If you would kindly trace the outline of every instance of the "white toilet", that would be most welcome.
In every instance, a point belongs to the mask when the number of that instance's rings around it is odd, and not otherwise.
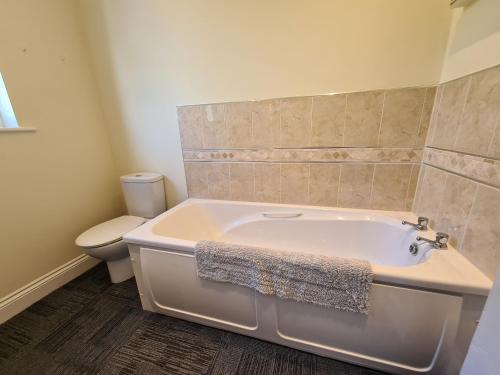
[[[90,256],[106,261],[112,283],[118,283],[124,281],[133,276],[133,272],[131,264],[127,245],[122,240],[123,235],[166,210],[163,176],[156,173],[137,173],[123,176],[120,178],[128,213],[129,215],[119,217],[94,226],[80,235],[75,241],[77,246],[82,247],[84,252]]]

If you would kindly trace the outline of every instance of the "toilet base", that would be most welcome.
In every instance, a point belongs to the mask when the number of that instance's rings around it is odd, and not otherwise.
[[[106,261],[112,284],[113,283],[119,283],[129,279],[134,276],[131,261],[129,256],[120,260],[110,261]]]

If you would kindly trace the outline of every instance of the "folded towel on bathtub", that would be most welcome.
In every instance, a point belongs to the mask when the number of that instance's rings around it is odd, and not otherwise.
[[[276,296],[301,302],[306,302],[347,311],[368,314],[369,308],[369,287],[373,277],[370,262],[362,260],[342,258],[322,255],[283,251],[211,241],[201,241],[196,244],[195,251],[196,264],[199,277],[215,281],[227,282],[252,288],[264,294]]]

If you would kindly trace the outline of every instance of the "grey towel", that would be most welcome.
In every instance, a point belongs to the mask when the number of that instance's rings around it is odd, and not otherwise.
[[[198,273],[199,277],[215,281],[227,282],[252,288],[264,294],[276,296],[301,302],[306,302],[352,312],[368,314],[369,308],[369,287],[373,277],[370,263],[364,260],[350,259],[328,256],[295,252],[282,251],[210,241],[201,241],[196,244],[195,255]]]

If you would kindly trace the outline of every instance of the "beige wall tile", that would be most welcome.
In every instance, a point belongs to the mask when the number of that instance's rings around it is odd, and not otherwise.
[[[439,85],[436,89],[436,92],[433,106],[431,116],[428,132],[425,142],[425,146],[432,146],[434,136],[438,123],[438,117],[440,103],[443,95],[443,85]]]
[[[346,95],[324,95],[313,97],[312,120],[312,135],[311,146],[316,147],[337,147],[343,145],[343,132],[345,121],[346,99]]]
[[[185,106],[183,107],[177,107],[177,113],[181,142],[183,149],[201,149],[203,146],[203,126],[204,122],[203,111],[203,106]]]
[[[339,193],[339,201],[338,205],[341,207],[362,208],[368,208],[370,204],[370,199],[373,176],[374,168],[374,164],[343,164],[341,167],[341,171]]]
[[[470,79],[471,80],[470,87],[461,120],[456,143],[454,149],[460,151],[482,155],[487,155],[489,146],[493,137],[500,113],[500,67],[489,69],[472,75]]]
[[[225,112],[225,130],[226,132],[225,147],[230,148],[248,148],[253,145],[252,138],[252,102],[240,102],[236,103],[226,103],[224,108]]]
[[[379,145],[384,146],[412,146],[416,144],[418,133],[424,103],[426,88],[406,88],[404,89],[387,90],[385,98],[380,132]]]
[[[404,210],[406,206],[405,202],[410,180],[412,165],[410,164],[377,164],[375,167],[371,203],[371,208],[375,209],[394,210]]]
[[[447,83],[442,86],[442,94],[440,100],[439,107],[436,114],[436,121],[434,125],[433,134],[431,142],[431,146],[448,149],[452,149],[455,143],[456,136],[459,126],[462,113],[466,98],[470,80],[469,76],[461,79]]]
[[[436,97],[437,87],[428,87],[426,91],[425,99],[421,118],[416,140],[416,146],[424,146],[429,131],[432,114]]]
[[[492,137],[492,142],[489,148],[488,155],[488,156],[496,159],[500,159],[500,108],[499,111],[497,123],[493,138]]]
[[[308,200],[308,187],[310,168],[309,170],[309,164],[302,163],[304,164],[281,164],[281,203],[298,204],[305,204]]]
[[[466,229],[462,249],[462,253],[469,259],[484,273],[493,280],[496,271],[500,266],[500,227],[499,223],[500,201],[500,190],[494,188],[490,188],[483,185],[479,185],[476,197],[474,201]]]
[[[418,215],[419,209],[419,203],[421,195],[421,192],[423,184],[423,180],[425,169],[425,165],[421,164],[420,163],[420,168],[417,180],[416,189],[415,194],[413,198],[413,202],[411,211],[417,215]]]
[[[361,146],[376,147],[379,134],[384,97],[384,90],[358,93],[264,100],[256,102],[245,102],[179,107],[178,114],[185,160],[188,189],[191,196],[221,199],[250,200],[307,204],[369,208],[374,168],[375,164],[351,164],[342,166],[341,161],[365,160],[369,163],[376,160],[364,156]],[[368,149],[378,161],[390,162],[400,155],[406,163],[418,154],[412,149],[385,149]],[[426,89],[407,89],[395,99],[389,94],[389,111],[386,116],[391,116],[391,106],[397,107],[400,114],[411,103],[412,95]],[[411,205],[412,184],[403,200],[404,208]],[[315,149],[299,149],[306,147],[332,148],[343,147],[338,151]],[[299,150],[271,150],[279,147],[295,148]],[[339,164],[314,163],[336,160]],[[422,112],[421,117],[423,122],[426,115]],[[423,109],[427,102],[422,99]],[[198,164],[196,160],[207,160]],[[282,166],[278,164],[281,160],[285,162]],[[341,170],[345,172],[340,180]],[[356,148],[344,149],[352,145]]]
[[[273,99],[271,100],[266,100],[253,102],[252,107],[252,112],[253,142],[254,146],[266,148],[279,147],[280,125],[280,99]]]
[[[224,104],[212,104],[203,106],[203,144],[204,148],[222,148],[225,146],[226,136],[224,116]]]
[[[280,142],[280,147],[306,147],[310,145],[311,133],[311,121],[312,97],[300,97],[298,98],[289,98],[281,100],[281,119]]]
[[[371,91],[367,92],[363,92],[347,94],[346,120],[344,134],[344,146],[377,146],[382,112],[384,93],[383,91]]]
[[[421,166],[419,165],[413,165],[412,167],[410,180],[407,193],[406,195],[405,206],[405,210],[407,211],[411,211],[413,206],[414,200],[415,197],[417,184],[420,172]]]
[[[309,204],[313,205],[330,206],[337,206],[338,198],[340,168],[340,164],[327,164],[319,163],[317,164],[310,164],[309,193]]]
[[[248,201],[254,201],[254,163],[230,163],[230,184],[231,200]]]
[[[444,198],[445,190],[445,185],[447,173],[438,169],[425,165],[423,165],[421,182],[420,180],[416,198],[415,210],[418,215],[428,217],[430,221],[430,225],[434,228],[440,212],[441,203]]]
[[[280,203],[280,164],[264,163],[254,163],[255,193],[255,200],[259,202],[263,202]]]
[[[188,192],[188,196],[192,198],[209,198],[210,194],[208,184],[208,168],[206,167],[208,163],[198,162],[186,162],[184,163],[186,178],[187,188]]]
[[[210,198],[215,199],[230,199],[230,190],[229,167],[229,163],[206,163],[208,171],[208,186],[209,190]]]
[[[449,234],[451,244],[456,247],[461,245],[465,224],[471,209],[474,196],[477,184],[471,180],[448,173],[446,181],[443,198],[435,227],[435,229]]]

